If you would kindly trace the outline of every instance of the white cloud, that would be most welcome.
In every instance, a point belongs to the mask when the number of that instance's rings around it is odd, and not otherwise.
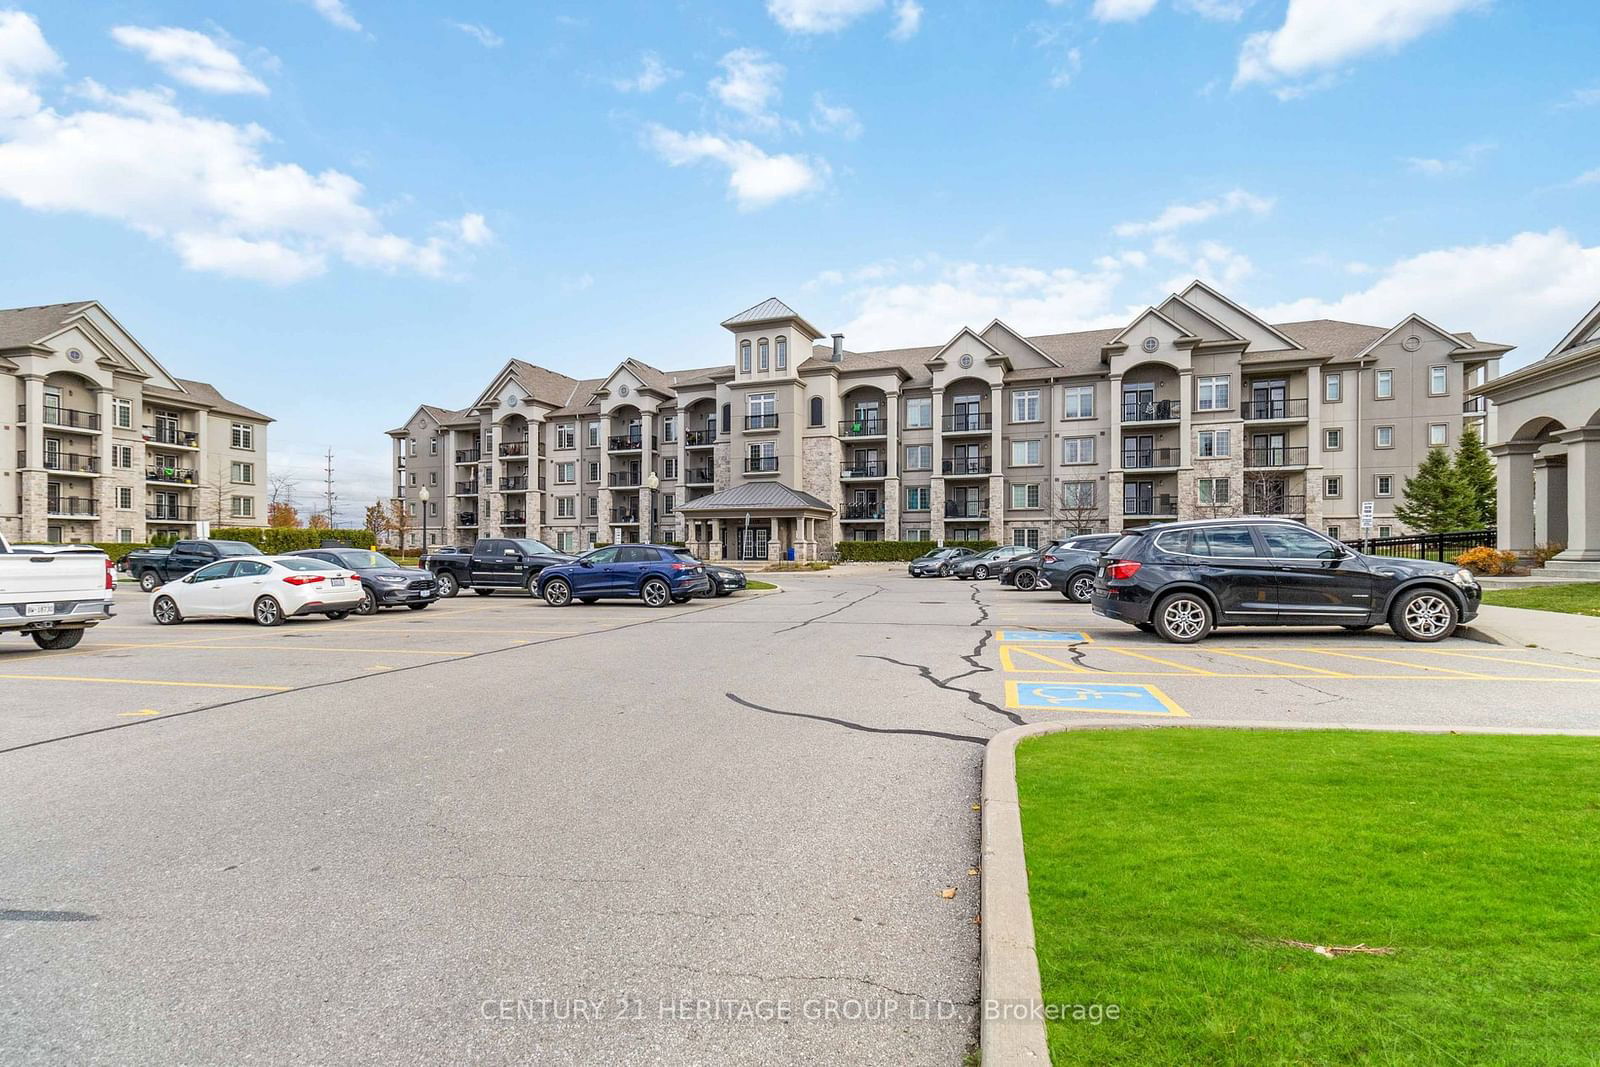
[[[262,153],[271,136],[257,124],[235,124],[184,112],[166,89],[114,93],[87,79],[73,90],[84,104],[76,109],[45,106],[36,92],[38,78],[60,66],[31,16],[0,16],[0,196],[37,211],[82,214],[116,221],[171,246],[188,268],[278,283],[292,282],[321,273],[332,258],[385,270],[443,275],[462,248],[489,238],[483,219],[470,215],[440,227],[427,239],[415,240],[387,232],[354,177],[332,169],[313,174],[297,164],[269,162]]]
[[[1197,224],[1222,215],[1244,212],[1262,217],[1273,209],[1274,201],[1237,188],[1218,197],[1194,203],[1172,203],[1154,218],[1146,221],[1120,223],[1112,231],[1118,236],[1127,237],[1149,235],[1168,234],[1186,226]]]
[[[644,52],[641,56],[641,66],[639,72],[632,77],[613,80],[612,86],[619,91],[624,92],[650,93],[682,75],[681,71],[668,67],[655,52]]]
[[[765,52],[752,48],[739,48],[725,54],[718,62],[725,74],[710,81],[709,88],[723,105],[743,115],[753,123],[765,128],[778,126],[778,120],[771,107],[781,96],[780,84],[785,74],[785,68],[780,64],[769,60]]]
[[[1487,0],[1290,0],[1284,22],[1278,29],[1251,34],[1242,46],[1234,81],[1235,88],[1254,83],[1269,85],[1310,77],[1313,81],[1289,88],[1279,96],[1289,97],[1324,84],[1344,64],[1373,51],[1395,51],[1424,34],[1438,28],[1462,11],[1482,7]]]
[[[1600,87],[1575,89],[1567,99],[1556,105],[1557,109],[1564,109],[1583,108],[1600,105]]]
[[[919,30],[924,9],[916,0],[898,0],[894,7],[895,24],[888,36],[896,40],[907,40],[916,34]]]
[[[670,166],[681,166],[713,161],[728,168],[729,193],[743,211],[766,207],[780,200],[814,191],[825,184],[829,171],[825,161],[791,154],[769,154],[747,141],[735,140],[704,132],[683,133],[652,124],[646,130],[648,144]]]
[[[1177,7],[1213,21],[1238,21],[1253,4],[1255,0],[1179,0]]]
[[[473,38],[486,48],[497,48],[504,44],[504,39],[485,25],[456,21],[449,21],[450,25],[461,32]]]
[[[1066,88],[1080,71],[1082,66],[1082,53],[1079,47],[1070,47],[1065,52],[1060,63],[1052,73],[1048,81],[1049,87],[1058,89]]]
[[[454,225],[462,242],[469,246],[481,246],[492,240],[493,234],[483,215],[479,213],[468,213],[455,220]]]
[[[819,34],[839,31],[858,19],[883,7],[885,0],[767,0],[767,11],[784,29],[796,33]]]
[[[363,27],[344,4],[343,0],[308,0],[311,6],[327,21],[338,28],[359,32]]]
[[[830,105],[822,92],[816,92],[813,97],[813,105],[810,120],[812,127],[821,132],[832,132],[850,140],[858,138],[864,130],[856,113],[852,108],[842,105]]]
[[[268,87],[250,72],[234,52],[217,40],[200,32],[176,27],[153,28],[130,26],[119,26],[112,29],[111,35],[119,45],[139,53],[180,82],[210,92],[227,93],[268,94]]]
[[[1157,0],[1095,0],[1090,13],[1095,19],[1104,22],[1135,21],[1148,15],[1156,5]]]
[[[1479,158],[1494,148],[1493,144],[1482,142],[1466,146],[1455,158],[1406,157],[1407,169],[1414,173],[1436,177],[1464,173],[1474,168]]]
[[[1194,247],[1167,236],[1161,236],[1153,243],[1152,251],[1158,258],[1181,265],[1179,271],[1165,280],[1158,288],[1163,292],[1178,292],[1196,277],[1221,288],[1228,289],[1238,285],[1254,273],[1253,263],[1247,256],[1228,245],[1212,240],[1200,241]]]
[[[1304,298],[1265,309],[1270,322],[1326,317],[1389,326],[1415,311],[1448,329],[1469,330],[1480,338],[1523,346],[1516,359],[1519,363],[1542,356],[1594,302],[1600,290],[1600,246],[1587,246],[1561,229],[1544,232],[1520,232],[1502,243],[1461,246],[1430,251],[1404,258],[1373,272],[1374,281],[1365,288],[1334,299]]]
[[[1581,174],[1570,183],[1576,185],[1586,185],[1600,183],[1600,168],[1596,168]]]

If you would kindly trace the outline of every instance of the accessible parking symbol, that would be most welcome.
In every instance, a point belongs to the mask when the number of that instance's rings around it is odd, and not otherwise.
[[[1066,711],[1187,717],[1187,713],[1156,687],[1142,684],[1007,681],[1007,707],[1018,710]]]

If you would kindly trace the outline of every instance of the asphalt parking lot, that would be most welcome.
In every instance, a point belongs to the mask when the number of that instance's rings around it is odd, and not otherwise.
[[[976,1039],[979,774],[984,742],[1002,727],[1026,721],[1417,725],[1516,730],[1600,728],[1600,660],[1456,639],[1428,647],[1403,643],[1386,632],[1225,631],[1196,648],[1171,646],[1046,593],[905,576],[903,568],[864,566],[774,577],[785,590],[651,610],[625,601],[556,609],[519,595],[456,598],[424,611],[259,628],[245,621],[156,627],[141,593],[118,590],[119,615],[70,652],[44,653],[14,638],[0,652],[0,1063],[141,1062],[960,1063]],[[692,1015],[782,1002],[796,1015],[784,1021]],[[837,1015],[892,1005],[897,1014],[862,1022]],[[573,1018],[574,1004],[599,1002],[600,1017]]]

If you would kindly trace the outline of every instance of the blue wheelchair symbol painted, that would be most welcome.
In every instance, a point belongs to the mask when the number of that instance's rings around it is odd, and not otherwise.
[[[1083,643],[1089,640],[1083,632],[1075,631],[1053,632],[1045,631],[1003,630],[998,632],[998,640],[1003,643],[1052,644],[1059,643]]]
[[[1156,687],[1139,684],[1101,683],[1088,684],[1049,682],[1009,682],[1008,687],[1009,707],[1020,710],[1074,711],[1185,716],[1185,712]]]

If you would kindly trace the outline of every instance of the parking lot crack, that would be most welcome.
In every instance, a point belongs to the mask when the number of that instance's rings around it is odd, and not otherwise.
[[[935,676],[930,668],[921,664],[903,661],[882,655],[866,655],[859,658],[880,660],[917,671],[921,678],[941,690],[963,695],[971,702],[995,714],[1003,717],[1016,725],[1022,725],[1025,721],[1022,716],[1000,707],[985,699],[975,690],[953,685],[952,682],[980,672],[983,668],[946,679],[941,679]]]
[[[919,736],[984,745],[988,742],[987,738],[925,729],[874,727],[834,717],[802,712],[786,711],[760,705],[729,692],[724,695],[733,702],[750,709],[781,716],[807,719],[839,726],[854,731],[877,734]]]
[[[816,623],[847,610],[884,591],[884,587],[880,585],[873,588],[873,590],[845,604],[826,612],[777,631],[776,634],[784,634]]]

